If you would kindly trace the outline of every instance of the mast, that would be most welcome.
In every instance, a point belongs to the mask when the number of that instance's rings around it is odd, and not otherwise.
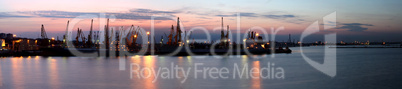
[[[64,40],[65,45],[69,45],[67,44],[68,40],[67,41],[68,37],[68,32],[69,20],[68,20],[66,28],[66,30],[63,40],[64,38],[63,42]]]
[[[178,22],[179,24],[179,18],[178,16],[177,24],[178,24],[176,29],[176,33],[174,37],[175,39],[175,40],[174,44],[178,44],[179,40],[178,42],[178,35],[180,34],[179,31],[180,30],[179,26]]]
[[[169,37],[168,42],[169,45],[172,45],[173,43],[173,38],[174,30],[174,26],[172,24],[170,34],[168,37]]]
[[[221,28],[222,32],[224,28],[223,25],[223,17],[221,17]]]
[[[80,33],[80,29],[78,28],[77,27],[77,31],[76,42],[76,46],[78,46],[79,42]]]
[[[224,37],[224,32],[223,29],[224,31],[223,22],[223,17],[221,17],[221,41],[223,41]]]
[[[110,45],[109,38],[109,19],[107,19],[107,24],[105,30],[105,44],[107,52],[106,50],[106,55],[108,58],[109,54]]]
[[[227,25],[227,32],[225,38],[228,39],[229,33],[229,25]]]
[[[88,41],[85,43],[87,43],[87,47],[91,47],[92,45],[92,35],[93,23],[93,19],[91,20],[91,24],[90,31],[88,37]]]
[[[181,42],[181,32],[182,34],[180,27],[180,21],[178,16],[177,23],[177,34],[175,35],[178,35],[178,39],[176,36],[176,40],[178,40],[177,43]]]
[[[41,38],[43,39],[47,39],[47,35],[43,24],[42,23],[41,30]]]

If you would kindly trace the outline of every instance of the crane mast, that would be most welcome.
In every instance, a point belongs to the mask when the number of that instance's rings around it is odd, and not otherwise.
[[[88,47],[91,47],[92,45],[92,37],[93,23],[93,18],[91,21],[90,33],[89,31],[88,39],[87,43]]]
[[[47,39],[47,35],[43,24],[42,23],[41,30],[41,38],[43,39]]]

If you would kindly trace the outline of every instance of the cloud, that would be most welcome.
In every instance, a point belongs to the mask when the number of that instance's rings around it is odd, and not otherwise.
[[[74,12],[60,11],[56,11],[50,10],[52,11],[32,11],[18,12],[16,13],[31,15],[38,17],[42,17],[55,18],[72,18],[76,17],[80,15],[91,14],[100,14],[98,13],[79,12]]]
[[[305,19],[304,19],[300,16],[286,12],[280,11],[271,11],[273,12],[269,12],[266,14],[261,16],[263,17],[271,19],[280,20],[285,22],[297,24],[301,24],[301,23],[305,22]]]
[[[361,26],[375,26],[371,24],[354,23],[342,23],[340,24],[344,26],[342,26],[337,28],[338,29],[347,29],[349,31],[361,32],[362,31],[368,30],[369,29]]]
[[[290,18],[294,18],[297,16],[293,15],[263,15],[264,17],[274,19],[283,19]]]
[[[160,14],[173,14],[181,12],[179,11],[161,11],[157,10],[145,9],[133,9],[129,10],[130,12],[141,13],[145,13]]]
[[[91,14],[92,15],[98,15],[101,13],[91,12],[78,12],[60,11],[51,10],[47,11],[27,11],[9,12],[0,12],[0,17],[36,17],[55,18],[74,18],[81,15]],[[128,11],[130,12],[126,12],[116,13],[117,12],[111,13],[104,13],[107,15],[113,15],[117,18],[115,19],[120,19],[139,20],[150,20],[153,15],[163,14],[166,15],[170,16],[175,17],[174,13],[180,13],[177,11],[160,11],[148,9],[132,9]],[[169,18],[155,18],[155,20],[172,20]]]
[[[285,22],[297,24],[299,24],[305,21],[305,20],[300,18],[300,17],[295,15],[289,14],[285,12],[270,12],[271,14],[264,15],[260,15],[255,13],[251,13],[247,12],[248,13],[240,13],[240,16],[243,17],[262,17],[260,16],[267,18],[273,19],[282,20]],[[223,15],[216,15],[214,16],[225,17],[236,17],[237,15],[237,13],[233,13],[235,14]],[[285,13],[287,14],[283,14],[284,13]],[[282,13],[281,15],[280,13],[281,13]]]
[[[0,12],[0,18],[3,17],[13,17],[24,18],[28,18],[33,16],[22,15],[19,15],[14,13],[6,12]]]
[[[366,24],[356,23],[343,23],[343,25],[357,25],[370,26],[375,26],[371,24]]]
[[[240,13],[240,16],[243,17],[257,17],[257,14],[255,13]],[[227,15],[217,15],[215,16],[224,17],[235,17],[239,14],[236,13],[235,14]]]
[[[152,15],[145,14],[129,13],[107,13],[107,15],[115,15],[117,19],[123,19],[138,20],[151,20],[152,16]],[[172,20],[169,18],[165,18],[162,17],[158,18],[153,18],[156,20]],[[174,17],[176,16],[172,15],[170,15]]]

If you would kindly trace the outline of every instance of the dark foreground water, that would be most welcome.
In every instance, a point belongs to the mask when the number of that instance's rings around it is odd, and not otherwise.
[[[120,58],[97,58],[75,57],[12,57],[0,59],[1,79],[0,89],[126,89],[130,88],[143,89],[210,89],[240,89],[281,88],[285,89],[294,88],[302,88],[306,89],[317,88],[402,88],[402,49],[395,48],[391,49],[337,49],[336,77],[331,77],[316,69],[306,62],[301,55],[299,48],[292,48],[294,52],[291,54],[282,54],[257,56],[235,56],[225,57],[203,56],[183,56],[173,57],[151,56],[137,56],[119,59]],[[303,51],[304,54],[317,62],[322,63],[324,55],[324,47],[306,47]],[[242,72],[243,67],[246,71]],[[161,69],[158,74],[158,69]]]

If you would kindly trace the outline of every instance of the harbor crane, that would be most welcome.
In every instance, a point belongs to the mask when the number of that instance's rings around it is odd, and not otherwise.
[[[42,23],[41,30],[41,38],[44,39],[48,39],[47,36],[45,29],[43,24]]]

